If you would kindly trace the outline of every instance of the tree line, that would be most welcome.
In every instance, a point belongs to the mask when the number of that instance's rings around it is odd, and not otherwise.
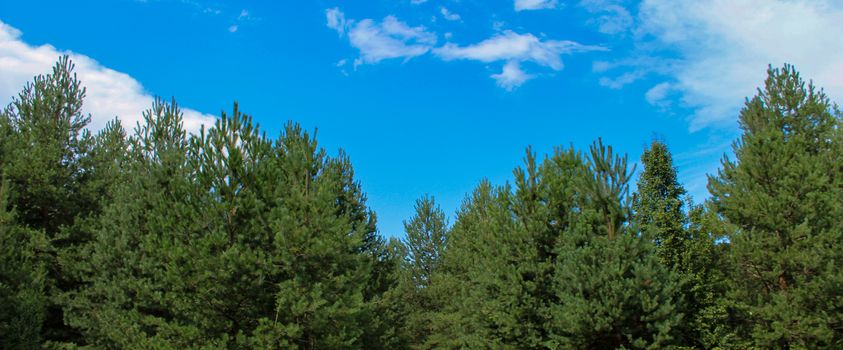
[[[94,134],[86,128],[91,119],[82,109],[86,92],[67,57],[61,57],[49,74],[34,77],[0,114],[0,349],[654,349],[843,348],[843,119],[837,105],[789,65],[768,70],[768,78],[738,114],[742,134],[708,183],[710,198],[696,205],[681,185],[666,142],[655,139],[643,153],[636,185],[627,157],[598,139],[585,151],[563,146],[540,158],[529,147],[511,182],[496,185],[484,180],[465,197],[451,224],[431,195],[418,199],[403,238],[383,239],[347,154],[328,155],[311,134],[292,121],[271,139],[237,105],[194,135],[185,131],[178,103],[157,99],[130,130],[116,119]]]

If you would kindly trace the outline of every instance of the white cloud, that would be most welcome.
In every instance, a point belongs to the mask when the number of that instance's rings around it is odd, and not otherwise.
[[[785,62],[794,64],[804,77],[812,79],[819,87],[824,87],[831,98],[839,102],[843,94],[843,3],[823,0],[645,0],[640,6],[638,36],[652,40],[654,44],[675,50],[680,59],[667,75],[673,90],[679,93],[682,104],[696,111],[690,119],[690,129],[694,130],[717,125],[732,125],[744,98],[755,94],[755,88],[763,83],[767,65],[780,66]]]
[[[443,6],[440,6],[440,12],[444,19],[448,20],[449,21],[457,21],[461,20],[461,16],[457,14],[452,12]]]
[[[607,34],[618,34],[626,32],[631,29],[634,23],[633,17],[629,11],[622,5],[623,0],[581,0],[579,6],[591,13],[598,15],[589,21],[590,24],[596,25],[599,32]]]
[[[464,59],[491,62],[503,60],[531,61],[543,66],[549,67],[555,70],[563,69],[563,63],[560,55],[566,54],[599,50],[606,50],[602,47],[584,45],[571,41],[541,40],[532,34],[520,34],[507,30],[503,32],[476,44],[463,47],[450,43],[434,50],[436,54],[445,60]]]
[[[411,4],[415,5],[419,5],[427,2],[429,0],[410,0]]]
[[[531,34],[520,34],[507,30],[490,38],[473,45],[461,46],[452,43],[448,43],[434,50],[435,54],[446,61],[460,59],[487,62],[507,61],[502,73],[491,76],[498,81],[499,85],[509,90],[523,83],[531,77],[521,70],[520,63],[527,61],[556,70],[561,70],[564,66],[561,55],[566,54],[599,50],[606,50],[602,47],[584,45],[571,41],[542,40]]]
[[[249,12],[243,8],[237,18],[238,21],[246,19],[249,19]]]
[[[670,93],[673,87],[670,83],[666,82],[662,82],[654,86],[648,90],[645,94],[645,98],[647,102],[655,106],[666,107],[670,102],[668,99]]]
[[[598,80],[600,85],[612,89],[619,89],[626,85],[638,80],[646,73],[642,71],[638,70],[624,73],[617,77],[613,78],[606,77],[602,77]]]
[[[437,38],[435,34],[429,31],[423,26],[412,27],[392,16],[387,16],[379,23],[369,19],[364,19],[359,21],[347,20],[342,12],[335,8],[326,10],[327,26],[337,31],[340,35],[347,34],[350,44],[360,51],[360,57],[355,60],[355,65],[364,64],[374,64],[386,59],[402,58],[406,60],[425,54],[436,44]]]
[[[399,58],[406,60],[431,52],[437,57],[445,61],[456,60],[470,60],[488,63],[497,62],[504,64],[501,72],[492,75],[500,87],[511,90],[533,77],[521,69],[521,63],[529,62],[558,71],[564,67],[561,55],[592,51],[606,51],[605,47],[584,45],[573,41],[541,39],[530,33],[520,34],[510,30],[499,32],[487,39],[471,45],[462,46],[450,42],[436,48],[437,35],[422,26],[412,27],[392,16],[387,16],[379,23],[371,19],[356,20],[346,19],[344,13],[337,8],[326,10],[326,25],[337,32],[341,37],[347,36],[350,44],[360,52],[359,57],[354,59],[354,67],[364,64],[374,64],[383,60]],[[458,19],[456,15],[441,6],[440,11],[445,18]],[[451,41],[452,33],[445,33],[446,41]]]
[[[341,35],[345,34],[347,24],[346,22],[344,13],[337,8],[332,8],[327,10],[326,11],[327,26],[335,30]]]
[[[104,67],[93,59],[85,55],[59,50],[50,45],[32,46],[22,41],[20,31],[0,21],[0,102],[4,105],[10,102],[12,97],[17,95],[27,82],[32,80],[35,75],[49,73],[57,58],[61,55],[68,54],[75,64],[75,72],[88,91],[84,106],[84,112],[91,114],[92,118],[89,128],[98,131],[117,115],[127,130],[132,130],[137,122],[141,120],[143,111],[150,108],[154,98],[146,92],[140,83],[129,75]],[[216,117],[183,107],[185,129],[196,132],[202,124],[212,124]]]
[[[239,27],[238,25],[231,25],[228,29],[228,30],[230,33],[234,33],[238,31]]]
[[[511,91],[521,85],[528,80],[532,78],[532,76],[524,72],[520,67],[520,63],[514,60],[508,62],[504,65],[501,73],[492,75],[491,77],[496,80],[497,84],[508,91]]]
[[[515,0],[514,5],[516,11],[531,10],[548,9],[553,8],[557,6],[557,0]]]

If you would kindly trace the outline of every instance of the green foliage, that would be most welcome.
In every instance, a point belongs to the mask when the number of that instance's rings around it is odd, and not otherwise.
[[[363,292],[369,281],[372,264],[363,246],[372,218],[353,209],[365,207],[357,185],[346,181],[348,162],[328,157],[299,125],[289,124],[276,142],[269,141],[236,106],[231,116],[223,115],[212,128],[190,137],[183,131],[179,106],[158,101],[144,116],[145,121],[136,131],[123,184],[116,190],[114,202],[107,208],[91,252],[91,266],[109,266],[92,271],[91,283],[74,301],[74,324],[83,329],[92,344],[125,348],[223,346],[241,346],[315,349],[359,347],[367,306]]]
[[[430,285],[430,278],[439,265],[441,255],[444,251],[447,237],[447,224],[444,212],[435,204],[435,200],[431,197],[426,196],[417,200],[415,206],[416,213],[411,220],[404,222],[406,237],[404,243],[407,248],[406,262],[410,271],[410,277],[413,285],[423,288]]]
[[[558,254],[554,270],[556,303],[550,307],[553,320],[550,325],[551,343],[554,348],[663,348],[675,343],[676,329],[683,317],[677,293],[677,277],[658,262],[653,245],[629,225],[631,211],[627,200],[629,175],[626,158],[613,155],[611,148],[604,147],[599,141],[591,146],[585,175],[581,181],[582,191],[582,202],[559,241]]]
[[[430,337],[437,348],[614,348],[618,347],[657,348],[672,344],[674,329],[681,319],[674,298],[677,278],[657,261],[652,244],[637,235],[629,228],[628,183],[630,176],[625,158],[618,156],[598,141],[593,145],[588,159],[573,151],[560,149],[540,165],[536,163],[534,155],[528,150],[524,168],[515,169],[515,191],[508,185],[494,188],[484,181],[464,204],[458,215],[445,256],[442,280],[452,292],[435,321],[437,333]]]
[[[744,133],[734,146],[736,160],[724,159],[719,174],[710,177],[709,188],[712,194],[712,205],[723,219],[729,230],[734,268],[732,297],[736,305],[735,312],[744,325],[745,340],[757,346],[767,348],[834,348],[843,346],[843,300],[839,297],[843,286],[843,253],[839,246],[843,232],[840,219],[843,215],[843,174],[841,170],[841,147],[840,114],[822,91],[804,82],[791,65],[780,69],[770,69],[764,86],[755,97],[749,99],[740,114],[740,126]]]
[[[94,135],[86,130],[90,117],[82,113],[85,91],[66,56],[47,75],[35,77],[0,115],[0,348],[215,349],[311,349],[838,348],[843,346],[843,252],[840,247],[843,231],[843,136],[840,112],[821,91],[804,82],[792,66],[770,70],[765,86],[741,111],[742,138],[735,144],[735,160],[723,159],[723,168],[709,182],[712,198],[703,206],[693,204],[680,184],[666,144],[656,141],[643,153],[637,192],[630,198],[628,161],[598,140],[584,153],[560,147],[540,161],[529,148],[511,183],[496,186],[484,180],[464,200],[452,225],[430,195],[417,200],[414,216],[405,222],[406,238],[385,240],[377,233],[376,217],[344,151],[331,158],[299,124],[287,123],[276,139],[269,138],[237,107],[194,135],[184,129],[179,105],[156,100],[130,134],[115,119]]]
[[[38,347],[43,340],[43,324],[49,301],[45,293],[46,268],[44,262],[36,253],[44,249],[47,243],[43,235],[15,224],[15,213],[8,208],[9,186],[5,180],[0,187],[0,346],[4,349],[30,349]]]
[[[397,249],[404,254],[398,284],[395,289],[398,299],[393,301],[401,304],[404,308],[404,328],[402,337],[407,344],[420,348],[426,348],[425,344],[432,333],[432,316],[442,307],[441,303],[447,296],[441,293],[446,292],[434,286],[433,276],[440,271],[441,258],[445,251],[448,233],[448,226],[445,214],[435,202],[434,197],[424,196],[416,201],[414,217],[404,223],[406,238]]]
[[[67,57],[61,57],[50,74],[35,77],[12,102],[0,117],[0,171],[8,186],[8,208],[15,210],[6,223],[11,247],[16,247],[17,260],[24,257],[33,264],[31,274],[38,275],[37,282],[40,286],[28,292],[44,310],[31,312],[31,317],[21,318],[27,322],[42,321],[41,325],[15,326],[41,330],[39,335],[32,335],[31,339],[44,339],[58,342],[79,340],[77,331],[65,324],[62,306],[65,294],[80,285],[75,265],[81,258],[77,250],[90,239],[90,224],[100,213],[106,189],[119,171],[116,166],[124,146],[121,139],[122,131],[116,121],[94,137],[85,128],[91,118],[81,113],[86,90],[73,72],[74,66]]]
[[[680,280],[678,297],[684,301],[682,311],[686,316],[680,327],[679,343],[700,348],[711,348],[728,342],[730,333],[722,328],[727,316],[720,297],[723,291],[722,278],[716,273],[721,258],[717,253],[709,222],[711,217],[702,206],[694,206],[686,196],[686,191],[679,183],[670,152],[666,144],[660,141],[653,141],[649,148],[642,153],[641,162],[644,169],[638,180],[638,188],[633,200],[634,220],[643,234],[655,242],[657,254],[661,263],[679,275]],[[686,198],[689,204],[685,210]]]
[[[687,250],[686,245],[691,240],[685,227],[688,220],[683,211],[683,197],[687,191],[678,183],[676,171],[673,166],[672,157],[665,144],[659,141],[655,141],[642,153],[641,162],[644,169],[639,178],[633,206],[635,213],[635,220],[641,230],[652,237],[658,245],[658,254],[661,261],[665,264],[673,268],[681,264],[682,257]]]

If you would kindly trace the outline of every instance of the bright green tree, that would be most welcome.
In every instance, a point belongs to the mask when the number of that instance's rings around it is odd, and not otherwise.
[[[433,284],[433,276],[438,271],[446,245],[448,232],[448,226],[445,214],[436,203],[434,197],[424,196],[416,201],[414,208],[416,213],[408,220],[404,221],[405,232],[406,236],[403,241],[404,260],[402,266],[402,274],[398,288],[402,290],[402,300],[398,301],[404,304],[407,309],[406,324],[406,337],[410,343],[418,347],[423,347],[432,331],[432,327],[430,319],[433,313],[441,308],[442,296],[438,295],[439,290]]]
[[[420,288],[429,287],[431,277],[439,265],[441,256],[445,249],[447,234],[447,223],[445,214],[435,202],[433,197],[426,196],[417,200],[414,207],[416,214],[408,221],[404,221],[405,232],[406,236],[404,243],[407,248],[406,262],[410,271],[412,283]]]
[[[780,69],[769,69],[764,86],[757,95],[747,101],[739,116],[742,135],[734,145],[735,160],[724,158],[720,172],[708,180],[712,206],[728,227],[734,271],[732,278],[736,317],[743,321],[746,341],[759,348],[838,348],[843,346],[843,302],[840,292],[843,288],[843,251],[838,246],[843,239],[843,176],[840,165],[843,161],[840,113],[823,92],[801,78],[793,66],[786,65]]]

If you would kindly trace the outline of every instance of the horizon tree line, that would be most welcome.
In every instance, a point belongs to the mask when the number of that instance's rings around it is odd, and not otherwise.
[[[195,134],[186,132],[178,103],[157,99],[135,126],[123,126],[117,118],[95,133],[87,129],[91,117],[82,112],[86,91],[66,55],[47,74],[34,77],[0,114],[0,348],[9,349],[682,349],[843,348],[843,114],[821,89],[804,80],[792,65],[772,69],[755,96],[747,99],[737,118],[743,135],[733,143],[734,157],[724,156],[719,170],[708,178],[709,199],[696,205],[682,186],[666,142],[654,139],[642,153],[640,175],[634,184],[627,156],[598,139],[586,150],[561,147],[541,157],[527,147],[523,165],[513,170],[513,181],[497,185],[485,179],[466,195],[451,224],[431,194],[417,199],[413,216],[404,221],[405,237],[384,239],[347,154],[329,155],[301,125],[289,121],[276,137],[270,137],[237,105]]]

